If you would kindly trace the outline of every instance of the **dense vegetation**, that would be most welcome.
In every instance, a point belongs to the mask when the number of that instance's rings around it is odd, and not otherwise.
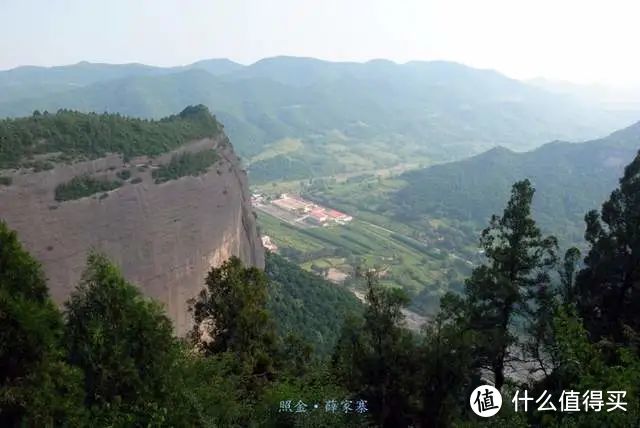
[[[205,173],[211,165],[212,165],[220,158],[215,150],[206,150],[198,152],[186,152],[172,156],[168,164],[161,165],[151,173],[156,183],[160,183],[186,176],[196,176]]]
[[[637,149],[640,138],[640,123],[602,139],[582,144],[552,143],[530,152],[516,153],[503,148],[497,148],[476,157],[461,161],[432,167],[403,174],[408,185],[392,195],[392,200],[396,207],[393,213],[403,221],[418,221],[425,216],[471,222],[481,224],[500,206],[505,203],[505,195],[511,183],[528,177],[540,192],[533,206],[535,216],[546,231],[552,231],[568,242],[576,242],[581,240],[582,231],[580,225],[584,212],[601,203],[619,175],[625,159],[629,159]]]
[[[171,150],[190,140],[218,135],[222,128],[206,107],[200,105],[185,108],[180,114],[167,117],[156,121],[129,118],[118,114],[87,114],[66,110],[58,110],[55,114],[35,112],[30,117],[0,120],[0,168],[14,168],[22,165],[29,166],[30,159],[35,155],[52,154],[62,160],[81,158],[93,159],[111,153],[122,154],[125,158],[140,155],[157,155]]]
[[[121,186],[122,182],[118,180],[110,180],[103,178],[94,178],[88,175],[83,175],[72,178],[69,182],[59,184],[55,189],[55,200],[59,202],[70,200],[78,199],[96,194],[96,193],[107,192]]]
[[[487,258],[472,271],[461,294],[448,293],[442,300],[440,311],[420,334],[405,329],[402,309],[408,302],[407,294],[397,288],[380,286],[376,270],[359,270],[367,296],[364,310],[345,319],[331,357],[314,361],[312,347],[299,335],[280,336],[269,309],[269,276],[232,258],[208,273],[202,292],[189,303],[196,323],[186,340],[173,338],[169,321],[157,304],[143,297],[105,257],[95,254],[89,256],[85,273],[61,314],[49,300],[45,279],[38,264],[20,246],[16,235],[0,222],[0,426],[243,426],[428,427],[469,426],[636,427],[640,416],[640,351],[637,338],[640,334],[640,216],[640,152],[600,210],[586,214],[588,251],[581,269],[579,251],[572,247],[561,256],[556,237],[543,235],[531,211],[535,190],[527,179],[515,183],[502,214],[493,216],[481,235],[480,244]],[[503,407],[495,418],[480,420],[469,409],[470,392],[491,381],[503,395]],[[579,412],[536,412],[539,404],[519,402],[525,390],[531,399],[550,393],[557,410],[561,407],[562,391],[577,391]],[[282,282],[306,277],[283,260],[270,258],[271,276]],[[597,395],[588,407],[581,399],[586,391],[603,391],[601,411],[595,411]],[[615,410],[609,391],[625,391],[618,401],[626,410]],[[508,372],[515,367],[521,374],[511,379]],[[513,397],[520,406],[514,412]]]
[[[531,208],[542,232],[556,236],[563,247],[575,245],[584,250],[586,243],[583,237],[583,216],[586,211],[601,204],[621,173],[626,159],[630,158],[640,144],[640,125],[635,125],[602,139],[580,144],[556,142],[530,152],[518,153],[499,148],[467,160],[434,166],[387,178],[370,175],[357,176],[342,180],[317,178],[298,183],[281,183],[259,186],[259,191],[267,195],[300,192],[308,199],[353,215],[356,220],[348,227],[318,229],[317,234],[331,241],[328,245],[302,231],[278,222],[263,213],[258,219],[263,230],[272,237],[285,255],[308,269],[317,266],[325,270],[331,267],[348,273],[359,258],[369,266],[389,269],[380,282],[404,288],[412,299],[412,309],[423,314],[433,315],[440,297],[448,290],[462,291],[464,278],[469,275],[472,265],[482,262],[482,255],[477,247],[477,237],[490,215],[506,203],[511,182],[529,178],[538,191]],[[370,249],[343,239],[339,235],[354,235]]]
[[[267,257],[265,272],[270,282],[268,307],[275,320],[278,332],[282,337],[292,334],[302,337],[312,345],[319,356],[326,356],[332,351],[338,338],[341,327],[347,315],[353,315],[361,312],[362,306],[355,296],[344,288],[330,283],[318,276],[305,271],[278,255],[269,253]]]

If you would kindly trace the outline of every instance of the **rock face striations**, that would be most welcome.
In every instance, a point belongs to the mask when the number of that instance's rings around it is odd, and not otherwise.
[[[192,140],[162,154],[151,157],[145,155],[131,156],[116,154],[69,162],[51,162],[48,170],[36,172],[22,167],[0,170],[0,176],[10,176],[10,185],[0,186],[0,217],[16,230],[25,246],[43,265],[54,300],[60,304],[66,299],[80,279],[88,252],[94,249],[105,253],[121,267],[126,278],[139,285],[144,294],[163,302],[179,333],[184,333],[191,323],[186,302],[203,288],[205,276],[210,267],[217,266],[234,254],[248,265],[264,267],[264,251],[258,236],[249,197],[247,177],[227,138],[221,130],[211,136]],[[56,190],[77,177],[89,178],[117,184],[114,189],[83,196],[90,191],[83,187],[76,198],[61,200]],[[198,159],[204,151],[216,153],[215,161],[195,172],[184,166],[192,159]],[[162,168],[174,175],[169,179],[157,179]]]

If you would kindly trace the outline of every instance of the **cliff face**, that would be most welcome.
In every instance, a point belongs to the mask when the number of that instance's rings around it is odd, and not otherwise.
[[[144,157],[131,159],[127,165],[119,155],[68,165],[58,165],[52,170],[35,173],[14,173],[12,185],[0,188],[0,217],[18,232],[22,243],[43,265],[54,300],[59,303],[64,302],[78,282],[85,265],[87,253],[92,249],[104,252],[121,267],[126,278],[140,286],[142,293],[163,302],[180,335],[191,325],[186,302],[203,288],[205,276],[210,267],[219,265],[234,254],[248,265],[264,267],[264,252],[258,236],[249,197],[247,178],[226,136],[222,134],[215,139],[203,139],[181,147],[178,151],[191,151],[215,148],[221,159],[203,175],[184,177],[156,185],[151,176],[154,166],[167,161],[175,151],[150,160]],[[133,178],[123,186],[104,195],[99,195],[57,203],[53,197],[56,186],[82,174],[112,178],[124,167],[129,167]]]

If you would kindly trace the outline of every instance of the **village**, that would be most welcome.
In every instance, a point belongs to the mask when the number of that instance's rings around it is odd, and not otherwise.
[[[252,195],[252,203],[253,207],[265,212],[286,222],[302,227],[324,227],[332,225],[343,225],[352,221],[354,217],[336,210],[322,206],[296,195],[282,194],[275,199],[271,199],[261,194],[256,193]]]

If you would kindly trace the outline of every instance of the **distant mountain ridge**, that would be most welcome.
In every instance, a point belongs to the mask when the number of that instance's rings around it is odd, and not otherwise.
[[[221,120],[241,155],[248,158],[261,154],[282,139],[291,138],[302,140],[298,150],[264,157],[249,166],[253,181],[276,179],[298,179],[386,167],[411,162],[431,163],[461,159],[500,144],[517,151],[531,149],[547,141],[558,139],[575,140],[594,138],[629,124],[635,112],[611,112],[579,102],[573,97],[555,94],[489,70],[481,70],[446,61],[395,63],[385,60],[375,60],[364,63],[324,61],[312,58],[273,57],[245,66],[225,59],[205,60],[186,66],[162,68],[136,64],[115,65],[82,63],[60,67],[22,67],[0,73],[0,116],[24,116],[35,110],[77,109],[81,111],[116,112],[137,117],[158,118],[175,112],[190,104],[205,104]]]
[[[583,216],[589,210],[598,208],[615,186],[625,167],[631,161],[640,148],[640,121],[631,126],[615,132],[604,138],[582,143],[572,143],[557,141],[546,144],[531,152],[517,153],[503,147],[498,147],[471,158],[406,173],[401,177],[409,184],[394,195],[392,199],[397,205],[397,215],[416,219],[423,215],[452,218],[462,221],[470,221],[480,225],[486,224],[491,215],[500,211],[508,197],[510,185],[516,181],[529,178],[536,189],[533,206],[534,216],[546,231],[561,235],[571,242],[581,241],[584,231]]]

